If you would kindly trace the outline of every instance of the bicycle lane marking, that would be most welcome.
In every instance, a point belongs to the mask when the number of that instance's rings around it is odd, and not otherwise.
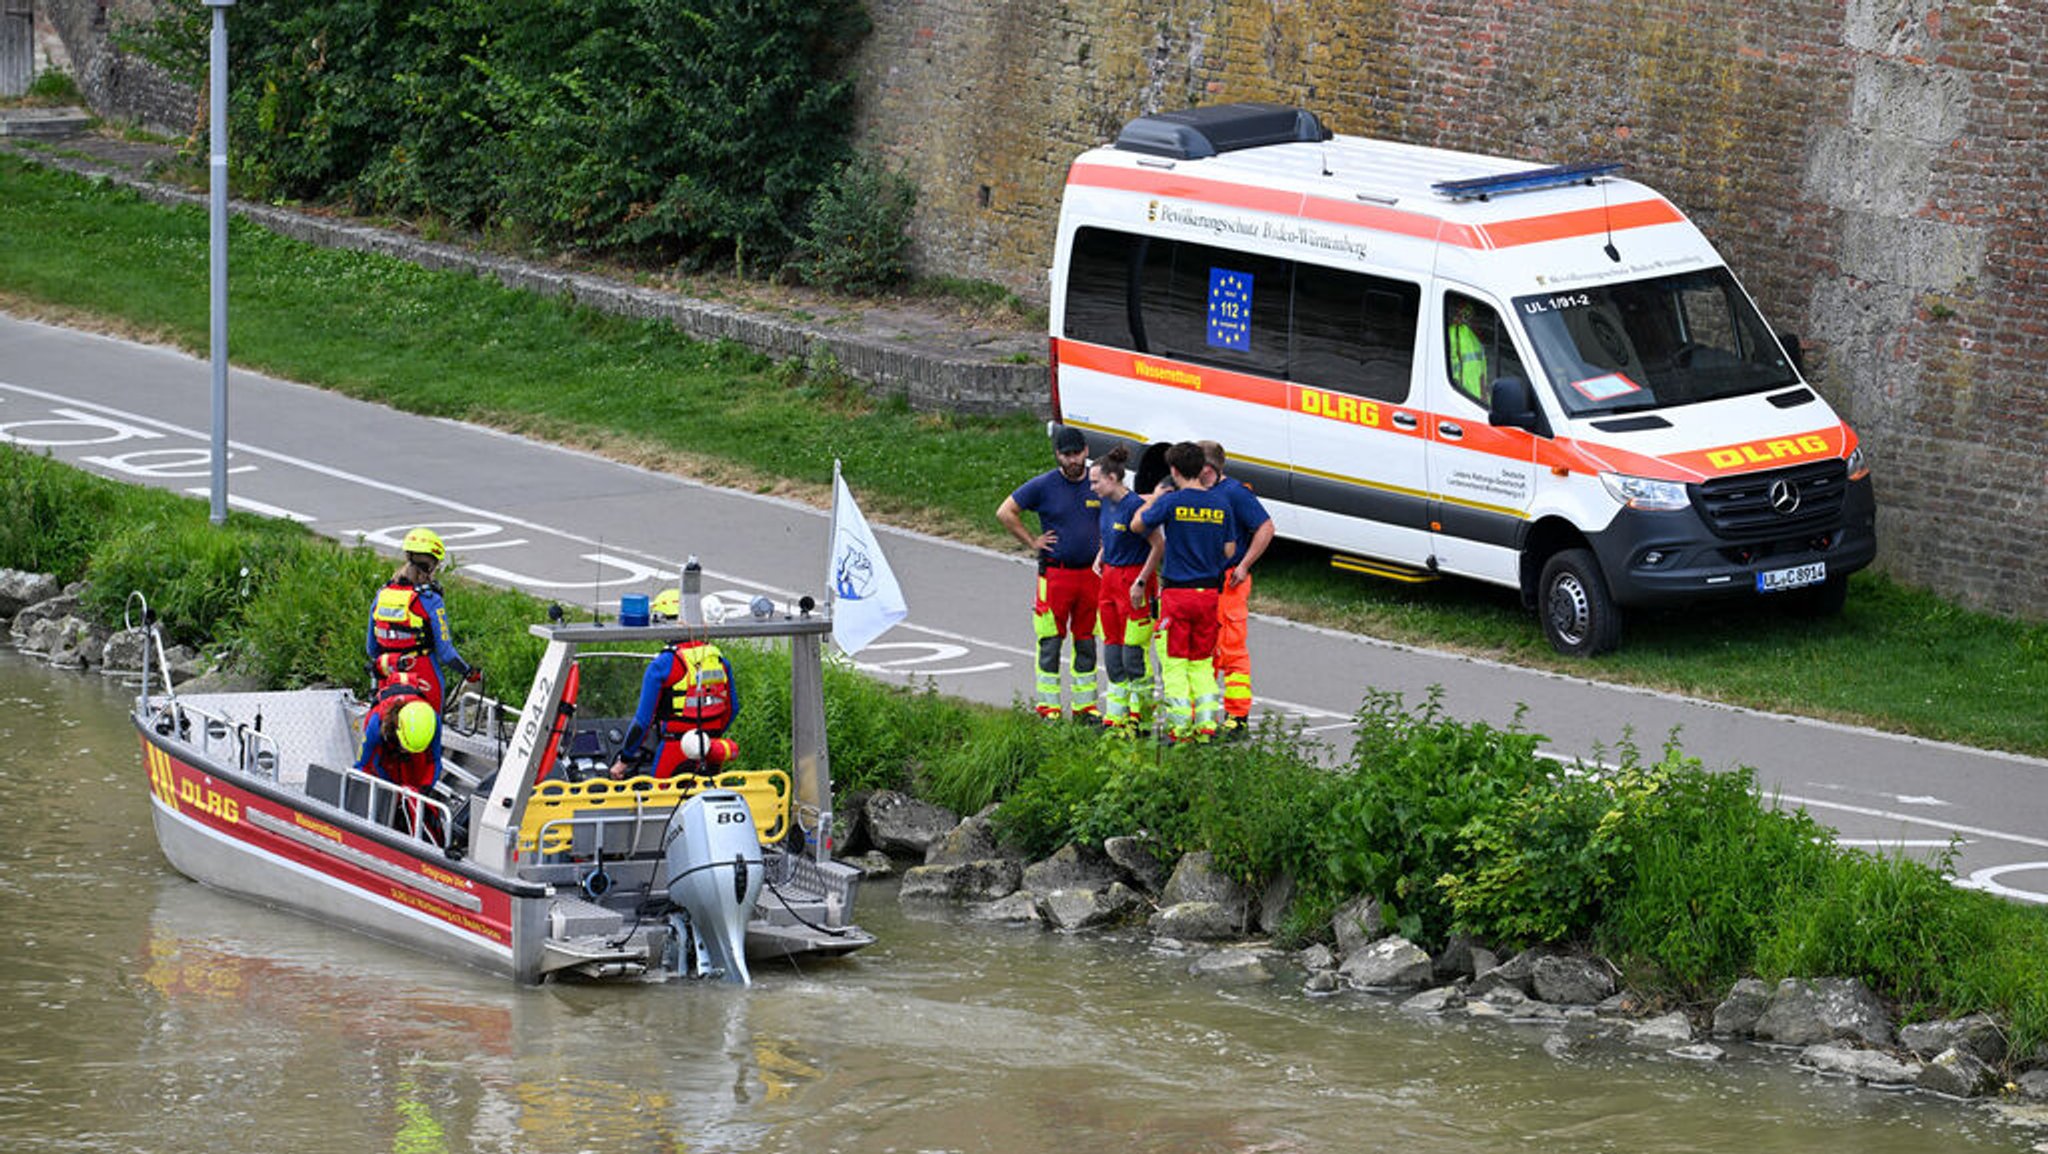
[[[203,442],[210,440],[209,434],[166,420],[0,380],[0,389],[50,403],[58,418],[36,416],[0,425],[0,440],[44,448],[80,447],[136,439],[155,440],[173,434]],[[673,572],[673,559],[589,537],[572,531],[425,492],[414,486],[400,485],[238,440],[228,441],[230,451],[300,469],[335,481],[413,500],[466,516],[490,520],[595,549],[604,561],[640,575]],[[894,627],[1015,656],[1028,656],[1025,651],[906,621]],[[101,430],[102,435],[64,441],[18,437],[9,430],[35,426],[67,426]],[[706,569],[706,578],[732,583],[789,601],[797,599],[799,592],[738,575]],[[966,670],[945,669],[924,671],[933,676],[997,670],[1010,664],[998,661]],[[470,570],[510,579],[528,580],[521,575],[486,564],[468,566]],[[583,582],[557,582],[534,579],[539,586],[578,588]],[[891,673],[915,672],[906,661],[890,662]],[[388,532],[362,532],[364,539],[383,541]],[[116,466],[112,468],[142,476],[162,475]],[[275,506],[253,507],[259,504],[243,499],[254,511],[267,512]],[[108,468],[108,458],[93,462]],[[292,515],[309,523],[314,518]]]

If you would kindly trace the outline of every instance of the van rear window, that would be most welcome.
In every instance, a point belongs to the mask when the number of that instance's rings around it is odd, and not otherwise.
[[[1063,328],[1065,338],[1221,367],[1386,401],[1404,401],[1410,387],[1420,301],[1419,285],[1269,255],[1091,227],[1077,230],[1069,258]]]

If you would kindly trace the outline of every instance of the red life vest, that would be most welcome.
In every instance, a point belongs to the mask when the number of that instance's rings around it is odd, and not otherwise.
[[[408,582],[394,580],[380,589],[373,605],[371,619],[373,640],[380,653],[430,653],[432,645],[428,630],[428,615],[415,586]]]
[[[661,695],[656,705],[655,717],[665,735],[674,736],[692,730],[704,730],[708,736],[720,735],[731,722],[733,694],[728,663],[716,646],[703,641],[690,640],[677,643],[672,649],[673,662]]]
[[[398,712],[411,701],[424,701],[433,704],[416,676],[404,672],[392,677],[379,691],[366,718],[375,718],[380,731],[380,740],[365,768],[374,775],[414,790],[425,790],[433,784],[438,775],[432,747],[415,754],[405,751],[397,742]]]

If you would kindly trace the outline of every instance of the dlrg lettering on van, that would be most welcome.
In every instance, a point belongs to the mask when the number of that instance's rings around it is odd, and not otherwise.
[[[1557,651],[1590,656],[1619,644],[1623,608],[1739,596],[1788,600],[1816,614],[1841,610],[1848,576],[1875,556],[1873,485],[1855,434],[1800,377],[1797,338],[1776,336],[1705,237],[1669,201],[1602,164],[1538,167],[1510,160],[1330,134],[1310,111],[1246,103],[1141,117],[1070,167],[1052,271],[1052,413],[1102,452],[1119,442],[1144,452],[1178,440],[1218,439],[1273,514],[1279,534],[1335,551],[1334,565],[1407,581],[1452,574],[1520,589]]]

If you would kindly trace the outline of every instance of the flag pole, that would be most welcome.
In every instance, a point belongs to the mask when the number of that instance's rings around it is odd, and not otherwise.
[[[835,456],[833,470],[833,494],[831,518],[828,527],[826,581],[826,606],[829,614],[836,605],[837,575],[834,571],[840,513],[839,503],[841,488],[841,460]]]

